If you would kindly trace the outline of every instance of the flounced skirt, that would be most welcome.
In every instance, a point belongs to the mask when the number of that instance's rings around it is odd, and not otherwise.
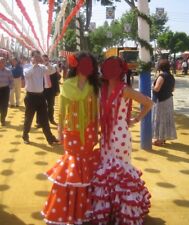
[[[98,164],[99,155],[99,151],[93,151],[90,155],[82,156],[75,155],[71,155],[67,153],[60,158],[57,162],[52,169],[50,169],[47,173],[48,178],[53,182],[53,185],[47,201],[42,212],[41,212],[43,216],[46,223],[55,225],[56,224],[60,225],[71,224],[81,224],[90,220],[91,211],[92,211],[91,181],[93,173],[96,168]]]
[[[131,165],[120,160],[112,158],[107,161],[107,162],[102,164],[95,174],[95,177],[92,182],[94,191],[93,196],[93,219],[95,222],[95,224],[102,225],[106,225],[110,223],[116,225],[139,225],[143,224],[143,219],[145,215],[149,212],[150,202],[150,198],[151,196],[147,189],[144,185],[144,181],[139,177],[143,174]]]

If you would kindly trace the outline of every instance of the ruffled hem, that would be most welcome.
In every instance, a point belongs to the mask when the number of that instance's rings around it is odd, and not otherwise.
[[[55,184],[53,184],[51,191],[46,202],[42,211],[42,214],[44,218],[44,220],[50,224],[82,224],[82,222],[88,221],[92,218],[90,216],[92,213],[92,206],[91,187],[75,187],[71,186],[63,187],[59,185]]]
[[[48,224],[50,224],[57,225],[55,224],[60,225],[71,225],[76,224],[77,225],[81,225],[85,222],[89,222],[91,220],[85,219],[87,220],[75,220],[74,223],[70,223],[68,220],[68,222],[54,221],[49,220],[45,218],[44,219],[45,223]],[[43,211],[41,211],[41,214],[44,218],[45,216],[45,215]]]
[[[48,179],[54,183],[63,187],[69,186],[80,187],[85,187],[90,185],[94,172],[96,169],[99,163],[99,151],[93,151],[90,155],[90,156],[85,157],[81,157],[77,155],[71,155],[67,153],[64,154],[49,171],[46,172],[46,177],[47,175]]]
[[[78,183],[74,182],[73,184],[73,182],[69,182],[61,183],[54,179],[48,176],[49,175],[45,173],[45,174],[50,181],[60,186],[65,187],[69,186],[78,187],[86,187],[92,184],[89,183]]]
[[[100,166],[95,174],[92,184],[94,189],[93,198],[94,203],[93,206],[93,212],[92,216],[95,222],[105,224],[110,221],[110,216],[119,225],[129,224],[134,225],[138,225],[142,224],[144,216],[149,212],[150,204],[150,200],[149,200],[151,196],[146,187],[144,186],[145,182],[139,177],[143,174],[131,165],[124,162],[118,159],[111,158]]]

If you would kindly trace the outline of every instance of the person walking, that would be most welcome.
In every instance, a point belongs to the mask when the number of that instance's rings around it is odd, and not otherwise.
[[[29,138],[29,133],[35,112],[39,115],[40,122],[43,130],[43,132],[46,138],[48,143],[51,145],[58,142],[58,141],[53,134],[52,134],[49,126],[46,101],[43,93],[44,89],[44,79],[45,75],[47,72],[47,68],[43,65],[40,64],[42,59],[39,50],[34,50],[36,51],[32,51],[31,56],[32,66],[25,70],[24,71],[25,82],[26,94],[24,101],[25,105],[25,115],[23,133],[22,138],[23,136],[24,143],[28,144],[30,143]]]
[[[101,155],[101,162],[97,170],[94,174],[92,182],[93,192],[93,209],[92,213],[94,224],[113,224],[120,225],[133,224],[142,225],[143,223],[144,216],[148,213],[150,205],[150,194],[144,185],[144,181],[140,178],[142,173],[131,164],[132,143],[129,127],[142,120],[152,107],[152,103],[151,99],[134,90],[123,82],[123,78],[126,72],[124,62],[118,57],[110,57],[103,62],[101,66],[102,78],[105,80],[102,85],[101,92],[100,107],[101,141],[100,149]],[[130,119],[130,108],[131,100],[134,100],[143,106],[134,119]]]
[[[13,78],[10,70],[9,70],[5,68],[5,64],[6,62],[4,57],[0,57],[0,117],[1,125],[4,126],[6,125],[6,119],[8,108],[8,104],[9,100],[10,90],[13,86]]]
[[[98,76],[97,63],[94,57],[88,53],[80,52],[75,55],[69,56],[69,67],[71,68],[69,72],[68,79],[63,83],[60,96],[59,121],[59,136],[64,150],[64,154],[57,162],[47,173],[48,178],[53,182],[53,186],[43,209],[42,214],[46,223],[49,224],[82,224],[90,220],[89,214],[92,209],[91,194],[91,183],[92,175],[98,162],[99,156],[98,158],[99,151],[94,151],[94,147],[97,143],[98,129],[97,99],[98,89]]]
[[[14,82],[13,83],[13,87],[10,92],[10,107],[16,107],[14,106],[19,107],[20,105],[20,99],[21,91],[22,79],[24,79],[23,73],[23,69],[21,65],[20,64],[20,63],[17,58],[13,58],[11,62],[12,64],[11,72],[12,72]],[[16,106],[15,103],[15,99],[16,101]]]
[[[170,64],[168,60],[166,59],[161,59],[159,65],[160,73],[156,80],[154,81],[153,88],[153,99],[155,104],[154,104],[152,112],[152,130],[153,144],[159,146],[161,146],[165,144],[166,140],[172,140],[177,138],[175,125],[174,118],[173,92],[174,91],[175,83],[175,79],[173,75],[171,74],[170,69]]]

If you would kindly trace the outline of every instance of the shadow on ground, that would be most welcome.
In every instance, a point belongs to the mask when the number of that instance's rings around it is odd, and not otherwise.
[[[144,224],[142,225],[165,225],[166,224],[164,220],[160,218],[153,217],[149,216],[148,215],[145,219]]]
[[[19,225],[26,225],[26,223],[25,223],[16,216],[13,214],[9,213],[5,211],[4,212],[4,208],[6,208],[5,206],[1,205],[0,206],[0,224],[3,225],[12,225],[10,224]]]
[[[188,130],[189,124],[189,120],[187,116],[179,114],[176,114],[175,117],[176,122],[177,126],[177,129],[183,129]],[[186,133],[188,136],[189,132]]]
[[[53,153],[60,155],[64,154],[63,153],[63,150],[62,145],[46,146],[48,145],[32,142],[30,142],[30,144],[31,146],[39,148],[41,150],[42,150]],[[46,153],[41,153],[44,154]]]

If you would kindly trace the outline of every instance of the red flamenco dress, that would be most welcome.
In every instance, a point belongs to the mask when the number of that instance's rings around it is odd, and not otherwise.
[[[143,223],[144,216],[148,213],[150,205],[150,194],[144,184],[144,182],[141,178],[142,173],[131,164],[131,151],[132,153],[131,135],[128,129],[128,116],[130,108],[130,100],[126,100],[122,97],[124,88],[126,88],[124,84],[120,83],[115,89],[109,97],[107,97],[107,89],[106,85],[102,88],[101,109],[101,122],[102,126],[101,149],[101,162],[95,173],[93,181],[94,192],[93,195],[94,200],[93,207],[93,219],[97,225],[106,225],[110,223],[116,225],[142,225]]]
[[[60,123],[63,139],[62,143],[64,151],[64,154],[47,173],[48,178],[53,182],[52,188],[44,207],[42,214],[46,223],[49,224],[56,224],[60,225],[67,224],[81,224],[88,221],[91,214],[92,207],[91,198],[91,181],[94,171],[98,164],[99,156],[98,157],[99,151],[94,150],[97,140],[97,99],[93,92],[92,86],[87,83],[82,91],[78,89],[77,84],[78,78],[77,76],[66,80],[63,86],[60,98]]]

